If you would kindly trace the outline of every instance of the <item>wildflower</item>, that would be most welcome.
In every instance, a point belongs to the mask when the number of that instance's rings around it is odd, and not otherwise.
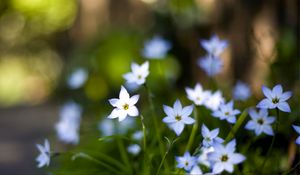
[[[139,95],[135,95],[131,97],[129,95],[126,89],[122,86],[119,94],[119,99],[115,98],[109,100],[109,103],[114,107],[115,107],[111,113],[108,117],[109,118],[117,118],[120,120],[118,121],[123,121],[127,116],[131,116],[134,117],[139,115],[139,112],[136,106],[135,105],[137,102],[139,98]]]
[[[271,124],[275,121],[275,117],[268,117],[268,111],[265,109],[260,109],[260,111],[258,112],[253,109],[250,109],[249,112],[249,114],[252,120],[248,121],[248,122],[245,127],[246,129],[250,130],[254,130],[257,136],[261,134],[262,132],[268,135],[274,135],[273,130],[271,126]]]
[[[141,147],[137,144],[134,144],[130,145],[127,149],[127,151],[133,155],[138,155],[140,153],[141,149]]]
[[[203,175],[203,173],[199,166],[196,165],[196,167],[195,165],[187,175]]]
[[[75,70],[70,76],[67,81],[68,85],[71,89],[77,89],[79,88],[86,82],[88,75],[87,71],[84,69],[80,68],[80,69]]]
[[[292,92],[288,91],[289,92],[283,92],[282,87],[281,85],[276,85],[272,90],[272,91],[268,88],[264,86],[262,86],[262,88],[263,94],[267,97],[258,103],[260,104],[257,105],[258,108],[271,109],[277,108],[282,111],[285,112],[291,112],[291,110],[289,104],[285,101],[287,100],[292,96]]]
[[[224,97],[223,99],[221,91],[216,91],[216,92],[212,94],[210,91],[209,94],[210,95],[207,101],[206,100],[204,105],[208,108],[213,111],[217,110],[222,103],[224,102]]]
[[[225,103],[221,104],[218,110],[214,111],[212,115],[215,117],[220,118],[222,120],[226,119],[229,123],[234,123],[236,122],[236,118],[235,116],[240,113],[240,111],[236,109],[233,109],[233,105],[234,105],[233,101],[231,101],[226,104]]]
[[[214,148],[212,146],[210,147],[203,147],[201,148],[201,152],[197,159],[197,162],[200,164],[204,165],[209,168],[211,168],[212,165],[208,158],[208,154],[214,152]]]
[[[115,126],[113,121],[105,118],[106,119],[103,119],[100,123],[99,121],[98,128],[101,132],[102,136],[110,136],[114,134],[115,134]]]
[[[292,126],[297,133],[300,134],[300,127],[295,125],[292,125]],[[298,136],[297,140],[296,138],[296,142],[299,146],[300,144],[300,136]]]
[[[81,115],[82,111],[81,107],[77,104],[73,102],[68,102],[61,108],[60,113],[60,118],[59,122],[55,125],[56,132],[57,132],[58,139],[66,143],[77,144],[79,141],[79,134]]]
[[[196,163],[196,157],[192,156],[191,156],[189,152],[185,152],[184,156],[180,157],[176,157],[177,162],[178,164],[177,163],[177,168],[182,168],[186,170],[186,171],[190,171],[192,168]]]
[[[198,60],[198,65],[201,69],[205,71],[206,74],[210,77],[214,76],[219,73],[220,73],[223,67],[223,61],[219,58],[210,56],[206,56],[201,58]]]
[[[145,42],[143,51],[142,52],[143,56],[149,59],[163,59],[168,51],[170,50],[171,46],[171,45],[169,42],[158,36],[157,36],[152,39],[148,41]]]
[[[193,101],[195,104],[201,106],[199,105],[204,105],[205,101],[207,100],[210,95],[210,93],[206,91],[204,91],[200,83],[197,83],[194,89],[188,88],[187,86],[186,91],[187,95],[189,100]]]
[[[123,76],[126,80],[128,84],[132,84],[141,85],[145,83],[146,78],[149,74],[149,62],[146,62],[139,66],[138,64],[134,63],[131,64],[131,66],[132,72],[127,73]]]
[[[233,97],[235,100],[239,100],[243,101],[247,100],[250,96],[251,95],[251,91],[248,85],[242,82],[237,82],[237,83],[234,88],[233,91]]]
[[[205,50],[211,55],[214,56],[218,56],[223,52],[226,47],[227,47],[228,43],[226,40],[220,40],[217,35],[213,35],[210,39],[211,40],[201,40],[200,43]]]
[[[224,140],[219,137],[218,136],[219,132],[219,128],[217,128],[213,130],[210,131],[206,126],[206,124],[205,126],[203,123],[201,132],[203,139],[202,144],[204,147],[208,147],[213,146],[216,142],[221,143],[223,143]]]
[[[218,174],[224,171],[224,170],[230,173],[232,173],[234,169],[234,166],[232,165],[238,164],[244,161],[246,159],[245,158],[242,154],[236,153],[235,152],[236,142],[237,141],[233,140],[226,145],[218,144],[214,145],[215,152],[209,153],[209,160],[213,162],[213,172],[214,174]]]
[[[132,137],[133,139],[138,141],[142,139],[143,137],[143,131],[137,131],[133,133]]]
[[[193,106],[187,106],[183,108],[179,100],[177,99],[173,106],[173,108],[170,107],[165,105],[163,106],[164,110],[164,111],[167,115],[164,119],[163,117],[163,122],[167,123],[175,132],[178,136],[181,134],[184,128],[185,124],[192,124],[196,121],[192,118],[188,116],[193,112]]]
[[[44,146],[39,144],[36,144],[37,147],[40,152],[39,156],[36,159],[37,163],[38,161],[38,166],[36,167],[40,168],[44,166],[49,166],[50,162],[50,145],[48,140],[46,139],[45,138]]]

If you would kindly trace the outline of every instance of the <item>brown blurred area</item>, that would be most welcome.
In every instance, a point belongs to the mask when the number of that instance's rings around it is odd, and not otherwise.
[[[33,8],[30,3],[35,3],[28,0],[29,5],[17,0],[0,2],[1,17],[0,22],[0,159],[0,174],[6,175],[31,174],[43,174],[42,170],[36,169],[35,157],[38,153],[35,147],[35,143],[41,143],[45,137],[54,138],[54,124],[58,117],[59,106],[69,94],[65,93],[64,77],[67,71],[74,63],[85,64],[85,57],[73,59],[74,52],[94,45],[96,38],[104,37],[114,30],[127,30],[133,28],[143,36],[148,36],[157,33],[165,36],[175,44],[172,52],[183,67],[181,75],[177,83],[181,86],[197,80],[208,81],[196,65],[197,58],[204,53],[199,44],[199,38],[209,38],[211,34],[216,33],[223,39],[228,39],[230,44],[229,48],[222,56],[225,61],[225,70],[216,78],[221,87],[225,87],[234,83],[238,80],[242,80],[250,84],[255,94],[259,96],[261,85],[265,83],[272,72],[270,65],[275,62],[281,57],[293,57],[292,62],[288,62],[286,66],[295,63],[299,60],[299,0],[269,0],[265,1],[253,0],[190,0],[185,3],[181,0],[168,1],[163,0],[86,0],[72,1],[73,9],[69,10],[68,14],[55,14],[67,16],[56,23],[55,18],[49,18],[50,22],[42,25],[41,19],[35,18],[34,13],[27,16],[27,11],[21,8]],[[285,46],[285,36],[297,52],[287,53],[288,56],[278,53],[281,40]],[[292,88],[296,88],[297,82],[285,82]],[[61,1],[58,11],[64,11],[64,6]],[[42,12],[47,10],[44,6],[38,7]],[[54,25],[53,30],[48,26]],[[39,15],[40,11],[33,11]],[[34,24],[41,23],[40,27]],[[276,76],[280,82],[280,77]]]

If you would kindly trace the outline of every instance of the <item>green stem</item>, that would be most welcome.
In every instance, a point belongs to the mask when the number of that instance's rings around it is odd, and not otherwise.
[[[259,175],[262,174],[263,174],[264,167],[268,160],[270,154],[273,148],[276,136],[277,131],[278,133],[279,118],[279,111],[277,107],[276,109],[277,119],[275,125],[275,130],[274,135],[272,139],[271,144],[269,147],[268,152],[267,150],[267,154],[264,160],[262,165],[261,166]]]
[[[300,164],[300,160],[294,167],[287,171],[282,174],[282,175],[286,175],[290,173],[296,169]]]
[[[158,125],[157,116],[155,110],[153,101],[151,96],[151,92],[149,88],[148,88],[146,84],[145,83],[145,87],[147,91],[148,95],[148,99],[150,107],[152,114],[153,121],[154,125],[156,138],[158,142],[160,152],[162,159],[164,155],[164,148],[162,144],[162,139],[161,141],[160,133]],[[165,168],[168,169],[168,165],[169,164],[165,163]]]
[[[199,126],[198,119],[197,108],[196,106],[194,110],[195,124],[193,126],[191,134],[189,138],[188,143],[186,149],[186,151],[189,151],[190,150],[192,146],[197,132]]]
[[[232,128],[226,138],[225,141],[226,142],[230,141],[233,137],[234,138],[235,133],[236,133],[243,123],[247,116],[247,110],[246,108],[238,118],[237,122],[236,123]]]
[[[145,154],[146,152],[146,147],[147,149],[146,142],[146,128],[144,123],[144,119],[142,115],[141,114],[141,119],[143,134],[143,147]]]
[[[116,139],[117,143],[120,153],[122,160],[125,164],[131,173],[129,174],[132,174],[132,171],[129,159],[124,145],[121,139],[119,138]]]

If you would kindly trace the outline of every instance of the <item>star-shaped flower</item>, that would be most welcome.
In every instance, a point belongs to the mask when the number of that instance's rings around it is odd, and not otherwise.
[[[214,76],[222,71],[223,66],[223,62],[220,58],[212,56],[206,55],[208,56],[203,57],[198,60],[198,66],[210,77]]]
[[[292,125],[292,126],[297,133],[300,134],[300,126]],[[296,140],[296,142],[299,146],[300,144],[300,136],[298,136]]]
[[[262,86],[262,88],[263,94],[267,97],[258,103],[257,107],[259,108],[272,109],[277,108],[282,111],[285,112],[291,112],[290,106],[289,105],[286,101],[292,96],[292,92],[288,91],[289,92],[283,92],[282,87],[281,85],[277,85],[271,90],[265,86]]]
[[[184,156],[180,157],[176,157],[177,162],[178,164],[177,163],[177,168],[182,168],[186,170],[186,171],[190,171],[194,165],[195,165],[197,161],[196,157],[192,156],[191,156],[189,152],[185,152]]]
[[[163,122],[167,123],[175,132],[178,136],[181,134],[184,128],[185,124],[187,124],[189,125],[194,123],[195,121],[193,118],[189,117],[193,110],[193,105],[187,106],[183,108],[179,100],[177,99],[173,106],[173,108],[170,107],[165,105],[163,107],[164,111],[167,116],[164,119],[163,117]]]
[[[44,166],[49,166],[50,162],[50,145],[48,140],[46,139],[45,138],[44,146],[39,144],[36,144],[37,147],[40,152],[39,156],[36,159],[36,160],[38,163],[38,168],[40,168]]]
[[[146,78],[149,74],[149,62],[146,62],[141,65],[134,63],[131,64],[131,68],[132,72],[127,73],[124,75],[123,76],[126,81],[130,84],[132,83],[137,85],[141,85],[145,83]]]
[[[209,109],[213,111],[217,110],[222,103],[224,102],[224,97],[223,99],[221,91],[217,91],[214,93],[209,92],[210,95],[208,99],[206,100],[204,105]]]
[[[239,81],[234,87],[233,92],[233,97],[235,100],[239,100],[243,101],[247,100],[250,96],[251,95],[251,91],[248,85],[244,83]]]
[[[260,111],[259,112],[255,111],[257,110],[251,109],[249,110],[249,114],[252,120],[248,121],[248,122],[245,127],[246,129],[250,130],[254,130],[257,136],[261,134],[262,132],[268,135],[274,135],[273,130],[271,126],[271,124],[275,121],[275,117],[268,117],[268,111],[265,109],[260,109]]]
[[[234,165],[242,162],[246,159],[242,154],[236,153],[235,154],[236,141],[234,140],[233,140],[226,145],[218,144],[217,143],[214,147],[215,151],[211,153],[209,153],[209,160],[213,162],[213,173],[215,174],[219,174],[224,171],[231,173],[234,171]]]
[[[219,137],[218,136],[219,132],[219,128],[214,129],[210,131],[206,126],[206,125],[203,124],[202,126],[201,133],[203,138],[202,145],[205,147],[209,147],[213,146],[216,142],[219,143],[223,143],[224,140]]]
[[[109,118],[117,118],[120,120],[118,121],[122,121],[128,116],[130,116],[135,117],[139,115],[139,112],[136,106],[135,105],[137,102],[139,98],[139,95],[135,95],[131,97],[129,95],[126,89],[122,86],[119,94],[119,99],[115,98],[109,100],[109,103],[114,107],[115,107],[111,113],[108,117]]]
[[[192,101],[197,105],[200,106],[200,105],[204,105],[205,101],[210,97],[210,93],[208,91],[204,91],[200,83],[197,83],[194,89],[192,89],[188,87],[185,89],[187,94],[188,99]]]
[[[219,56],[224,50],[227,47],[228,43],[226,40],[220,40],[217,35],[213,35],[210,39],[211,40],[201,40],[200,43],[205,50],[211,55],[215,56]]]
[[[235,123],[236,121],[236,115],[237,115],[241,112],[238,110],[233,108],[234,103],[232,102],[234,101],[231,101],[226,104],[225,103],[220,105],[219,109],[215,111],[214,111],[212,115],[215,117],[220,118],[222,120],[226,120],[230,123]]]
[[[171,44],[166,40],[161,37],[157,36],[154,37],[154,38],[145,42],[143,51],[142,52],[143,56],[149,59],[163,59],[167,53],[170,49],[171,48]]]
[[[214,148],[212,146],[210,147],[201,147],[200,152],[201,150],[201,152],[197,160],[199,164],[204,165],[209,168],[211,168],[212,165],[208,158],[208,154],[214,152]]]

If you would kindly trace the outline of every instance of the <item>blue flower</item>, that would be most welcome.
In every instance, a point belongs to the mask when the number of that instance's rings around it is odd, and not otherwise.
[[[188,99],[194,102],[196,106],[197,105],[204,105],[204,104],[210,96],[210,92],[208,91],[204,91],[200,83],[197,83],[194,89],[192,89],[188,87],[185,89],[187,94]]]
[[[224,101],[224,99],[222,95],[222,92],[218,90],[219,91],[217,91],[214,93],[213,93],[210,91],[208,91],[209,96],[207,100],[206,99],[204,106],[205,104],[205,107],[213,111],[217,110],[219,107]]]
[[[243,101],[247,100],[250,96],[251,95],[251,91],[248,85],[242,82],[237,82],[237,83],[234,88],[233,91],[233,97],[235,100],[239,100]]]
[[[223,143],[224,140],[219,137],[218,136],[219,132],[219,128],[214,129],[210,131],[206,126],[206,125],[203,124],[202,127],[201,132],[203,139],[202,144],[204,147],[208,147],[213,146],[216,142],[221,143]]]
[[[75,70],[70,76],[67,81],[68,85],[71,89],[77,89],[81,87],[86,81],[88,77],[88,73],[85,69],[81,68],[80,68],[76,70]]]
[[[300,134],[300,127],[295,125],[292,125],[292,126],[297,133]],[[297,140],[296,138],[296,142],[299,146],[300,144],[300,136],[298,136]]]
[[[217,35],[213,35],[209,40],[201,40],[200,43],[205,50],[209,53],[209,55],[215,56],[219,56],[224,50],[227,47],[228,43],[226,40],[220,40]]]
[[[167,41],[162,38],[162,37],[157,36],[152,39],[145,42],[143,51],[142,52],[143,56],[149,59],[163,59],[168,51],[170,50],[171,46],[171,44]]]
[[[214,76],[219,73],[220,73],[223,67],[223,62],[220,58],[209,56],[204,56],[206,57],[201,57],[198,61],[198,66],[204,70],[206,74],[210,77]]]
[[[289,104],[285,101],[287,100],[292,96],[292,92],[288,91],[289,92],[283,92],[282,87],[281,85],[277,85],[271,90],[265,86],[262,86],[262,88],[263,94],[267,97],[258,103],[260,104],[257,105],[258,108],[271,109],[277,108],[282,111],[285,112],[291,112],[291,110]]]
[[[191,156],[189,152],[185,152],[184,156],[180,157],[176,157],[177,162],[178,164],[177,163],[177,168],[183,168],[187,171],[190,171],[194,166],[194,164],[195,166],[197,161],[196,157],[192,156]]]
[[[179,100],[177,99],[173,106],[173,108],[170,107],[165,105],[163,106],[165,114],[166,113],[167,117],[163,118],[163,122],[168,124],[171,129],[173,129],[178,136],[181,134],[184,128],[185,124],[187,124],[189,125],[194,123],[195,121],[193,118],[189,117],[191,114],[193,110],[193,105],[187,106],[183,108]]]
[[[271,124],[275,121],[275,117],[268,117],[268,111],[265,109],[260,109],[260,111],[259,112],[255,111],[257,110],[251,109],[249,110],[249,114],[252,120],[248,121],[248,122],[245,127],[246,129],[250,130],[254,130],[257,136],[261,134],[262,132],[268,135],[274,135],[273,130],[271,126]]]
[[[45,138],[44,146],[39,144],[36,144],[37,147],[40,153],[38,157],[37,156],[36,160],[38,163],[38,168],[40,168],[44,166],[49,166],[50,162],[50,145],[48,140],[46,139]]]
[[[234,101],[231,101],[226,104],[221,104],[218,110],[214,111],[212,115],[215,117],[220,118],[222,120],[226,120],[230,123],[234,123],[236,122],[236,118],[235,116],[240,113],[240,111],[236,109],[233,108],[234,103],[232,102]]]
[[[219,174],[224,171],[231,173],[234,171],[234,165],[243,162],[246,158],[242,154],[236,153],[235,152],[236,147],[236,143],[235,139],[226,144],[226,145],[219,144],[215,144],[214,147],[214,152],[208,154],[208,156],[209,160],[213,162],[213,173],[215,174]]]

